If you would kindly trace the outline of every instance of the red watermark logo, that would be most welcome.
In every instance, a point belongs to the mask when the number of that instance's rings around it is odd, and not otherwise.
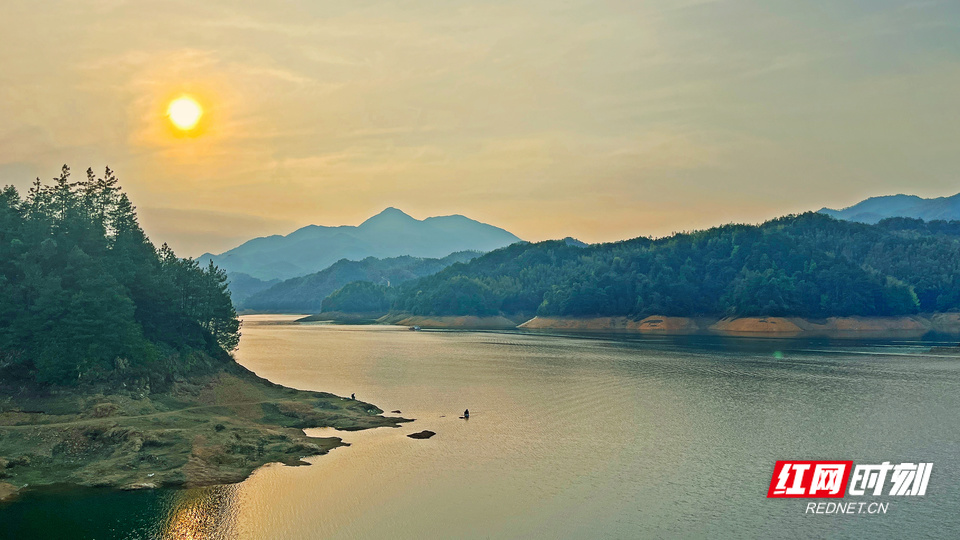
[[[849,492],[850,496],[861,496],[866,495],[879,496],[884,494],[884,488],[889,487],[886,496],[923,496],[926,492],[933,463],[900,463],[895,465],[888,462],[877,464],[862,464],[854,466],[852,461],[777,461],[775,466],[767,494],[767,498],[843,498],[847,492],[848,481],[851,482]]]
[[[767,498],[842,498],[845,494],[850,472],[853,465],[853,461],[777,461],[767,494]]]

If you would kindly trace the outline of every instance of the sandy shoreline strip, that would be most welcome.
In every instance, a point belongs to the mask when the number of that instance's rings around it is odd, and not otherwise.
[[[615,332],[675,335],[700,334],[793,337],[824,336],[847,337],[903,337],[920,336],[930,332],[960,335],[960,313],[937,313],[900,317],[832,317],[824,319],[808,319],[797,317],[731,317],[725,318],[650,316],[639,320],[623,317],[535,317],[519,324],[504,317],[448,316],[412,316],[404,314],[392,314],[380,319],[379,323],[429,328],[470,329],[500,329],[555,330],[582,332]]]

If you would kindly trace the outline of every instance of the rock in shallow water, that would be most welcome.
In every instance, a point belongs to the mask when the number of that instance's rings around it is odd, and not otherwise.
[[[408,437],[416,439],[426,439],[430,438],[436,434],[434,431],[425,430],[420,432],[409,434]]]
[[[152,482],[141,482],[139,483],[134,483],[126,485],[121,488],[123,490],[130,491],[148,489],[155,489],[159,486]]]

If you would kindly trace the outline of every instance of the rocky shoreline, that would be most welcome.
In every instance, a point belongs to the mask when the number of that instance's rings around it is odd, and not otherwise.
[[[904,317],[834,317],[823,319],[809,319],[794,317],[689,318],[683,317],[652,316],[637,320],[621,317],[569,318],[535,317],[517,327],[522,329],[612,332],[628,332],[662,334],[710,334],[738,336],[812,337],[816,336],[839,337],[918,337],[931,332],[950,334],[960,334],[960,313],[939,313]]]

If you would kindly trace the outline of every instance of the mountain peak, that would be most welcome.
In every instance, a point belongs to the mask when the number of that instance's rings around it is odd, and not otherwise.
[[[361,227],[367,226],[373,224],[394,224],[412,221],[419,221],[395,207],[388,207],[379,213],[365,220],[360,226]]]
[[[392,215],[410,217],[410,216],[401,210],[395,207],[388,207],[378,214],[378,216]]]

